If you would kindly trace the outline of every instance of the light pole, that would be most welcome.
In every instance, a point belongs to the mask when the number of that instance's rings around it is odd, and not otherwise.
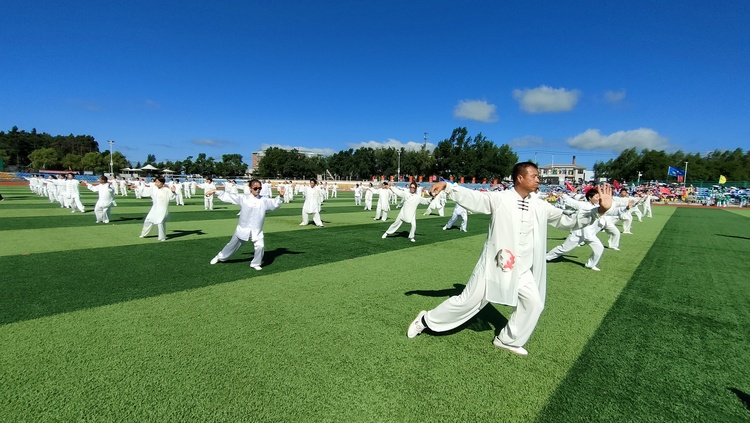
[[[688,163],[686,160],[685,165],[685,172],[683,180],[684,186],[687,187],[687,175]]]
[[[112,140],[109,140],[108,142],[110,146],[110,177],[114,177],[113,170],[113,144],[116,142]]]
[[[401,182],[400,177],[400,163],[401,149],[399,149],[398,152],[398,161],[397,178],[397,182]]]
[[[642,175],[642,172],[640,171],[638,171],[638,175],[637,186],[640,186],[640,179]]]

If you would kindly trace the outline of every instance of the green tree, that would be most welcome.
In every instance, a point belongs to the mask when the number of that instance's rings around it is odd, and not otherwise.
[[[63,165],[64,170],[68,170],[79,171],[83,170],[82,163],[82,156],[74,153],[69,153],[64,156],[61,161],[62,167]]]
[[[81,160],[81,164],[82,170],[87,170],[91,171],[96,174],[101,173],[106,167],[107,171],[109,167],[109,160],[106,161],[106,166],[103,164],[105,163],[101,154],[97,152],[89,152],[84,155]]]
[[[60,164],[57,150],[50,148],[41,148],[36,150],[35,150],[29,155],[30,165],[32,169],[40,170],[41,169],[58,169]]]

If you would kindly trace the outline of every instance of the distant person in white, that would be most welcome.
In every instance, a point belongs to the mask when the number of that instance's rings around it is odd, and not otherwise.
[[[311,179],[308,186],[304,190],[305,201],[302,208],[302,221],[299,226],[304,226],[308,225],[309,214],[313,214],[313,221],[317,227],[324,227],[320,217],[321,206],[325,195],[324,190],[318,187],[317,179]]]
[[[214,196],[213,192],[216,191],[216,187],[212,179],[213,178],[206,178],[204,183],[200,184],[199,187],[204,190],[204,210],[213,210],[213,202]],[[209,192],[212,192],[210,195]]]
[[[443,228],[443,230],[448,230],[452,228],[456,220],[460,217],[462,219],[460,227],[460,231],[467,232],[468,214],[467,210],[463,208],[463,207],[456,203],[451,217],[447,223]]]
[[[86,210],[80,200],[80,194],[79,190],[80,182],[75,178],[73,173],[68,173],[66,183],[66,202],[67,206],[71,208],[73,213],[78,209],[82,213]]]
[[[234,194],[223,191],[215,191],[218,198],[222,201],[240,206],[240,216],[233,236],[223,249],[210,261],[212,265],[228,259],[247,241],[252,241],[254,245],[254,256],[249,266],[256,270],[260,271],[264,253],[264,237],[263,228],[266,212],[280,208],[283,202],[282,198],[285,191],[283,184],[279,189],[279,196],[275,198],[261,197],[262,184],[259,180],[254,179],[249,182],[251,194]]]
[[[114,200],[114,191],[113,184],[117,184],[116,180],[110,185],[106,176],[100,176],[98,185],[94,185],[86,183],[87,188],[90,190],[98,193],[98,199],[95,205],[95,209],[96,223],[109,223],[110,217],[110,209]]]
[[[382,236],[383,239],[397,231],[404,222],[411,224],[411,229],[409,233],[409,240],[415,243],[416,219],[416,212],[419,204],[427,205],[431,202],[431,198],[422,198],[417,192],[417,183],[412,181],[409,185],[409,192],[393,186],[391,190],[395,195],[403,199],[403,206],[392,225],[386,231]]]
[[[140,235],[141,239],[148,235],[152,229],[155,224],[158,230],[158,241],[166,241],[166,224],[169,214],[169,203],[175,196],[173,190],[165,187],[165,178],[162,176],[158,176],[153,183],[147,184],[143,189],[142,196],[150,196],[153,204],[148,214],[144,220],[144,224]]]
[[[364,188],[365,199],[365,203],[364,210],[371,211],[372,207],[373,195],[375,190],[372,183],[371,184],[370,182],[368,187]]]
[[[383,181],[380,189],[377,190],[378,196],[379,196],[376,210],[376,214],[374,220],[380,220],[386,221],[387,219],[388,211],[390,211],[390,206],[389,199],[390,201],[391,192],[387,181]]]

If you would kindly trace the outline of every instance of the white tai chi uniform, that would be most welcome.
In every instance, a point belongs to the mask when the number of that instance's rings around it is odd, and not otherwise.
[[[95,205],[95,209],[96,223],[109,223],[110,215],[110,209],[114,200],[114,191],[113,184],[108,183],[95,185],[87,184],[87,188],[90,190],[98,193],[98,199]]]
[[[200,188],[204,190],[204,210],[213,210],[213,204],[214,194],[209,195],[205,195],[205,192],[212,191],[216,191],[216,185],[212,182],[210,183],[203,183],[199,185],[199,189]]]
[[[364,188],[365,205],[364,210],[366,210],[371,211],[372,207],[373,195],[375,189],[371,186],[369,187]]]
[[[169,203],[176,195],[165,185],[158,189],[154,184],[145,186],[142,192],[142,196],[151,196],[153,204],[152,207],[144,220],[144,224],[140,236],[142,238],[148,235],[152,229],[153,225],[157,225],[158,231],[158,241],[166,241],[166,222],[168,219],[169,213],[168,209]]]
[[[77,179],[73,178],[74,179],[68,179],[65,181],[66,191],[66,196],[67,206],[72,208],[73,214],[77,208],[82,213],[86,210],[81,202],[80,197],[79,187],[80,183]]]
[[[263,226],[266,212],[278,209],[282,203],[282,197],[268,198],[259,196],[257,197],[251,194],[233,194],[217,190],[216,195],[222,201],[240,206],[240,211],[239,220],[234,233],[231,239],[221,251],[216,256],[219,261],[224,261],[236,252],[243,244],[249,240],[253,242],[254,246],[254,255],[252,260],[250,266],[259,270],[264,254],[264,239]]]
[[[382,219],[383,221],[387,221],[387,215],[390,210],[390,206],[389,199],[390,201],[391,192],[389,188],[381,188],[376,190],[379,197],[374,220]]]
[[[468,214],[467,210],[462,207],[458,204],[455,204],[454,210],[452,215],[448,222],[443,228],[443,230],[451,229],[456,220],[461,216],[462,220],[460,227],[460,230],[467,233]]]
[[[431,202],[428,207],[424,214],[425,216],[430,215],[433,209],[438,211],[438,216],[444,216],[444,210],[446,202],[446,196],[445,192],[440,192]]]
[[[403,206],[400,211],[395,220],[381,237],[385,238],[389,235],[395,233],[404,222],[412,224],[409,234],[409,240],[415,243],[416,219],[416,213],[418,205],[421,204],[427,205],[431,202],[431,198],[423,198],[418,194],[398,188],[393,188],[392,186],[391,190],[394,195],[403,199]]]
[[[586,212],[581,210],[570,216],[543,200],[529,196],[523,198],[513,189],[497,192],[480,192],[448,183],[445,191],[449,198],[473,213],[491,214],[489,233],[480,257],[466,286],[460,295],[451,297],[423,316],[430,329],[441,332],[453,329],[468,321],[490,302],[517,307],[497,337],[503,344],[515,347],[522,347],[530,337],[544,307],[546,291],[546,263],[547,225],[563,229],[583,228],[598,219],[597,209]]]
[[[313,214],[313,221],[317,227],[324,227],[320,217],[321,205],[324,199],[324,190],[317,185],[314,187],[308,186],[304,187],[304,191],[305,201],[302,208],[302,222],[299,226],[304,226],[308,225],[309,214]]]

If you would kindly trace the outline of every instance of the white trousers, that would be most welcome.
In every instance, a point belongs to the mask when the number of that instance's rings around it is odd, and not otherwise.
[[[450,229],[458,218],[459,217],[463,218],[460,226],[460,230],[466,232],[467,228],[468,214],[465,210],[461,213],[457,214],[458,213],[453,213],[453,214],[446,225],[445,226],[446,229]]]
[[[485,298],[485,277],[484,272],[480,271],[472,275],[461,295],[450,297],[433,310],[428,311],[424,318],[429,328],[434,331],[441,332],[453,329],[463,324],[479,312],[488,303]],[[519,290],[517,307],[510,317],[506,326],[500,331],[499,338],[504,344],[519,347],[525,345],[533,332],[544,307],[531,270],[519,275],[519,282],[521,286]]]
[[[315,212],[313,215],[313,222],[314,222],[316,226],[323,226],[323,224],[321,220],[319,212]],[[303,226],[308,225],[309,213],[305,213],[303,210],[302,215],[302,221],[301,225]]]
[[[224,261],[234,254],[246,241],[239,238],[235,234],[222,250],[218,254],[219,261]],[[264,253],[264,239],[261,238],[253,242],[254,246],[254,255],[252,261],[250,262],[250,266],[261,266]]]
[[[110,206],[105,206],[97,202],[94,209],[96,217],[96,221],[97,223],[101,222],[105,223],[109,223],[110,215]]]
[[[156,224],[158,231],[158,241],[166,241],[166,221],[162,221],[160,224]],[[141,237],[147,236],[151,231],[154,225],[155,224],[147,219],[144,223],[141,233]]]
[[[592,240],[588,240],[580,236],[570,234],[562,244],[554,248],[547,253],[546,258],[547,261],[553,260],[557,258],[579,246],[582,241],[586,243],[592,248],[592,253],[585,266],[591,267],[596,266],[601,258],[604,250],[603,244],[601,242],[597,237]]]
[[[396,219],[390,227],[386,230],[385,235],[389,235],[394,233],[399,229],[403,222],[398,216]],[[411,224],[411,229],[409,235],[409,239],[414,239],[415,235],[416,227],[416,220],[414,220]]]
[[[379,205],[376,210],[375,220],[377,220],[382,218],[383,222],[387,220],[388,211],[383,211],[381,207]]]
[[[603,229],[609,236],[608,244],[609,248],[619,248],[619,244],[621,235],[619,229],[613,222],[607,221],[607,222]]]
[[[204,196],[204,209],[207,210],[213,210],[213,196]]]

